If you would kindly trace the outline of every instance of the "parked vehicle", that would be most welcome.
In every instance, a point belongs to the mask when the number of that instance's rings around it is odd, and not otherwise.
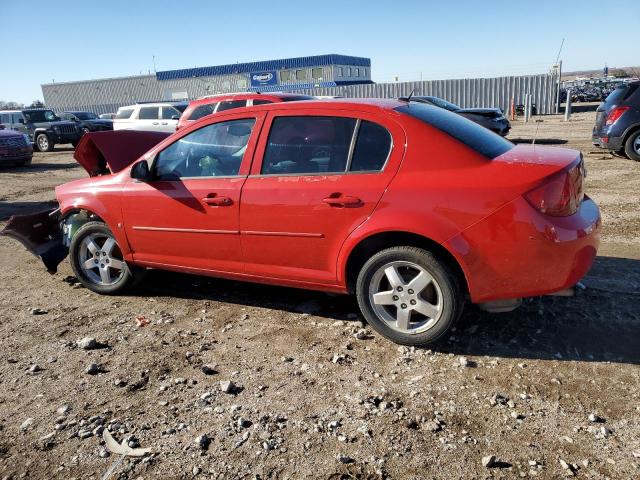
[[[457,114],[422,103],[374,99],[275,103],[212,114],[155,144],[157,138],[136,137],[134,132],[88,133],[81,141],[75,156],[93,177],[56,188],[60,210],[13,218],[1,233],[18,238],[41,257],[52,271],[68,252],[74,273],[87,288],[106,295],[123,292],[146,267],[356,295],[361,310],[368,323],[382,335],[404,345],[426,345],[448,332],[461,314],[466,298],[492,312],[517,308],[521,298],[552,293],[570,288],[586,274],[596,255],[601,220],[596,203],[583,193],[584,164],[579,151],[551,147],[514,144]],[[146,143],[151,149],[134,161]],[[101,161],[109,170],[102,176]]]
[[[431,96],[412,96],[411,100],[436,106],[458,114],[502,136],[507,135],[511,127],[510,123],[499,108],[462,108],[452,103],[437,97]]]
[[[116,114],[117,113],[104,113],[106,114],[101,114],[100,113],[99,118],[104,119],[108,119],[112,120],[115,118]]]
[[[111,120],[99,118],[95,113],[79,111],[69,111],[60,113],[59,115],[61,119],[72,121],[76,123],[84,133],[98,131],[106,131],[113,130],[113,121]]]
[[[4,128],[0,128],[0,167],[9,164],[20,166],[31,164],[33,152],[33,148],[30,139],[28,135],[17,131]]]
[[[626,155],[630,159],[640,162],[640,81],[619,85],[597,109],[596,120],[592,135],[592,141],[596,146]]]
[[[31,141],[35,144],[37,149],[42,152],[51,151],[56,144],[65,144],[70,143],[75,147],[83,133],[74,122],[64,121],[59,118],[52,110],[46,109],[24,109],[20,110],[12,110],[0,111],[0,122],[7,128],[15,130],[28,135]]]
[[[176,129],[180,129],[208,115],[219,112],[225,111],[230,109],[263,104],[293,101],[310,100],[316,98],[311,96],[289,93],[272,93],[264,94],[257,92],[249,92],[247,93],[237,93],[214,95],[205,97],[191,102],[180,118]]]
[[[117,113],[113,121],[113,130],[131,130],[150,131],[175,132],[178,121],[182,113],[180,109],[175,105],[167,102],[162,103],[140,103],[119,108]]]

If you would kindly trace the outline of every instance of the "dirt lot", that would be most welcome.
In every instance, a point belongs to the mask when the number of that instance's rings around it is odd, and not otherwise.
[[[0,478],[101,478],[120,457],[106,453],[100,432],[107,427],[116,439],[153,449],[154,454],[116,464],[111,478],[500,478],[529,477],[640,478],[640,245],[640,164],[597,151],[588,141],[594,113],[580,113],[567,124],[554,117],[544,117],[542,122],[516,123],[510,137],[579,148],[584,152],[588,169],[587,191],[601,206],[604,224],[600,257],[575,298],[534,298],[512,314],[488,315],[468,306],[453,337],[430,350],[407,349],[363,332],[355,302],[349,298],[154,271],[131,296],[109,297],[96,295],[76,285],[66,261],[57,275],[48,275],[37,260],[12,240],[0,238]],[[53,186],[86,175],[74,162],[71,150],[58,148],[54,153],[35,155],[33,167],[0,170],[0,225],[11,215],[44,209],[53,198]],[[75,343],[85,337],[95,337],[99,348],[85,350]],[[93,376],[84,372],[90,364],[98,364],[103,372]],[[220,381],[232,381],[236,388],[225,394]],[[149,325],[137,327],[137,314],[152,320]],[[483,466],[482,457],[496,456],[491,469]]]

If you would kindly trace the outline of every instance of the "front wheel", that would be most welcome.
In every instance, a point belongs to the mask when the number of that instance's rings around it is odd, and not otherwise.
[[[102,294],[117,294],[126,289],[133,282],[133,276],[131,270],[123,258],[122,252],[110,229],[103,222],[91,221],[83,225],[73,237],[70,247],[70,263],[76,276],[84,286],[93,291]]]
[[[40,152],[49,152],[53,150],[54,145],[46,133],[41,133],[36,136],[35,141],[37,148]]]
[[[357,299],[361,310],[368,323],[379,333],[398,344],[417,346],[424,346],[439,339],[451,329],[461,314],[464,304],[464,297],[457,278],[446,265],[426,250],[414,247],[403,246],[390,248],[379,252],[369,259],[362,268],[357,279],[356,289]]]
[[[640,130],[638,130],[630,135],[630,136],[625,143],[624,152],[628,158],[636,161],[640,161]]]

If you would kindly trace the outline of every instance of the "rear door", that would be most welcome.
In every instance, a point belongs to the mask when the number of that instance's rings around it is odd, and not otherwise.
[[[139,110],[137,120],[134,124],[133,129],[137,130],[154,131],[163,131],[160,125],[160,106],[141,106]]]
[[[400,126],[387,117],[345,110],[298,109],[270,113],[265,123],[250,175],[243,188],[240,221],[242,250],[246,273],[259,276],[297,280],[317,284],[333,284],[337,281],[336,268],[338,252],[346,237],[371,214],[387,186],[397,171],[404,152],[405,136]]]

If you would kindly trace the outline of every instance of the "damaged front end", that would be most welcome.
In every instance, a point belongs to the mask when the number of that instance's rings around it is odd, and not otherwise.
[[[60,209],[56,208],[33,214],[12,216],[0,234],[18,240],[28,251],[41,258],[48,272],[52,274],[56,273],[58,265],[65,259],[68,254],[71,240],[81,225],[90,220],[86,212],[80,212],[61,218]]]

